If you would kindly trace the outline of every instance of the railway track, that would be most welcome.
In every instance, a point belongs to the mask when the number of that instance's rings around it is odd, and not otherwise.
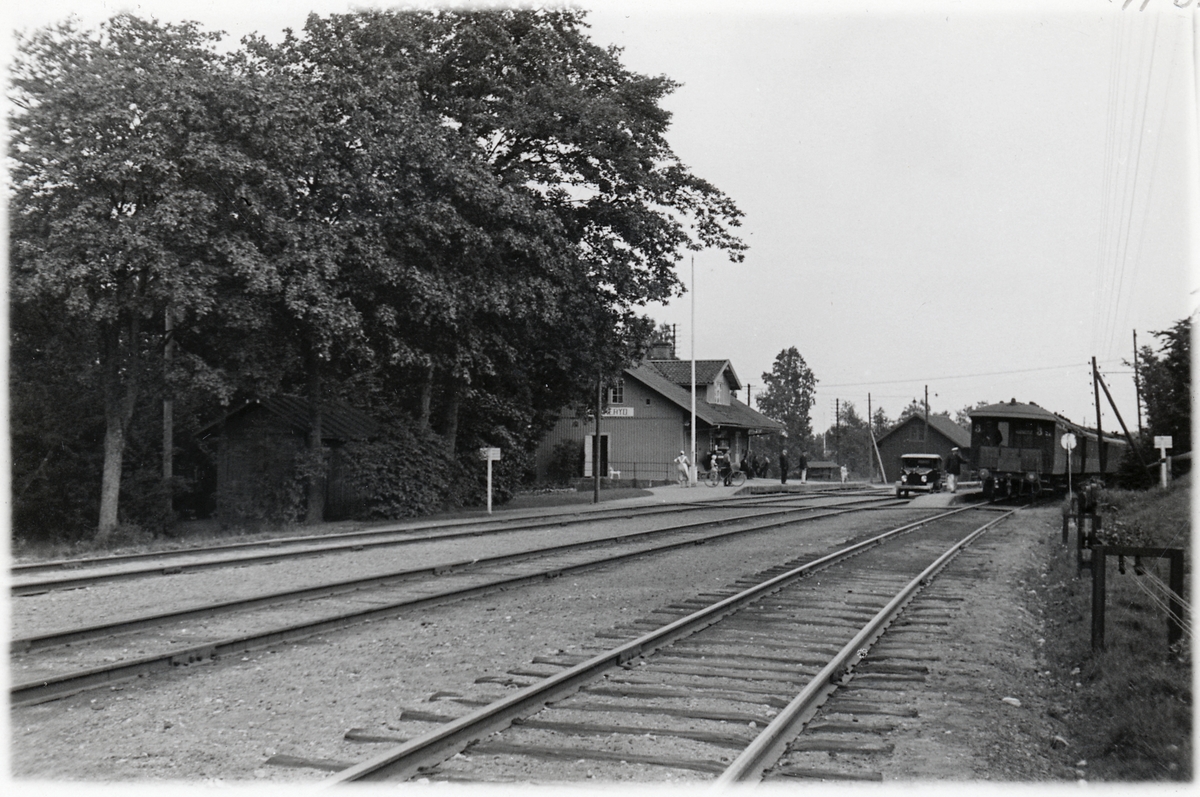
[[[638,519],[704,510],[763,508],[781,511],[818,506],[831,500],[836,504],[875,503],[889,506],[890,496],[836,492],[797,494],[767,494],[742,498],[699,501],[663,507],[630,507],[515,518],[501,518],[408,525],[326,535],[310,535],[164,551],[72,559],[14,565],[10,569],[10,595],[17,597],[33,596],[56,590],[79,589],[101,584],[303,558],[481,536],[487,534],[526,532],[541,529],[555,529],[597,521]]]
[[[393,746],[358,763],[302,762],[298,764],[339,770],[330,783],[364,780],[497,781],[584,781],[594,773],[602,780],[715,780],[720,784],[765,778],[820,776],[821,770],[802,760],[807,754],[832,750],[830,741],[814,744],[800,733],[837,688],[865,670],[870,648],[899,614],[962,548],[1016,510],[1005,511],[980,524],[980,509],[968,507],[884,532],[829,555],[776,568],[731,594],[704,596],[670,607],[679,616],[665,623],[653,619],[618,630],[622,643],[587,658],[539,657],[528,667],[494,680],[498,692],[509,692],[495,700],[451,703],[459,712],[403,711],[405,734],[352,730],[346,739]],[[920,676],[921,663],[884,674],[897,678]],[[825,721],[811,730],[827,735],[847,730]],[[831,777],[856,777],[854,772],[825,773]]]
[[[845,506],[822,510],[809,506],[740,516],[741,527],[728,517],[581,543],[567,544],[472,561],[445,562],[438,566],[197,606],[12,640],[10,666],[14,680],[9,696],[14,704],[37,703],[161,670],[320,634],[371,620],[393,616],[624,560],[730,537],[862,510]],[[601,557],[580,555],[600,546],[619,548]],[[714,524],[725,528],[707,534],[704,530]],[[660,543],[652,538],[665,536],[678,538]]]

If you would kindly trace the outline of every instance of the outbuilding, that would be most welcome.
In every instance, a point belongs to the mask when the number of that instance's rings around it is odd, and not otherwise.
[[[298,520],[304,515],[306,500],[303,481],[298,472],[307,449],[312,417],[310,401],[301,397],[281,395],[269,399],[249,401],[201,430],[198,435],[202,442],[215,443],[216,478],[216,512],[222,523],[287,522]],[[325,474],[324,520],[339,520],[352,517],[360,495],[349,476],[344,447],[347,442],[370,440],[380,432],[377,421],[343,402],[322,402],[321,424],[322,442],[329,450]]]
[[[840,481],[840,467],[837,462],[821,460],[816,460],[808,462],[807,473],[807,480],[811,481],[815,480],[820,481]],[[793,471],[790,475],[790,480],[799,475]]]
[[[945,415],[930,415],[928,421],[928,440],[926,436],[926,421],[924,415],[914,415],[906,419],[876,441],[885,471],[885,482],[893,482],[899,478],[900,468],[900,457],[905,454],[922,453],[937,454],[947,461],[953,448],[958,447],[964,460],[969,460],[970,432],[957,424]]]

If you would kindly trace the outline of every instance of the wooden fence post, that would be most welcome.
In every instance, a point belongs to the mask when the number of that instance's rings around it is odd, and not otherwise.
[[[1105,614],[1106,545],[1092,546],[1091,566],[1092,578],[1092,612],[1091,645],[1093,651],[1104,650]]]

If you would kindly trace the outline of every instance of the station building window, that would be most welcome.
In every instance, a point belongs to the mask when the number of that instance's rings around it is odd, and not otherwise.
[[[618,379],[616,383],[610,388],[609,397],[609,404],[624,404],[624,379]]]

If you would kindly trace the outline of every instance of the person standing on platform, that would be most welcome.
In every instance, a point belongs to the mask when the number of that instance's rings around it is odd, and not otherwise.
[[[779,458],[779,465],[781,473],[781,484],[786,484],[788,475],[789,463],[786,449],[782,449]]]
[[[690,476],[689,472],[690,464],[688,458],[682,449],[674,461],[677,467],[678,475],[678,480],[680,488],[690,486]]]
[[[848,468],[844,465],[840,465],[840,480],[842,484],[846,483],[848,475]]]
[[[946,468],[948,485],[951,493],[956,493],[958,480],[961,473],[963,460],[958,447],[953,447],[950,453]]]
[[[801,484],[806,484],[808,466],[806,453],[801,451],[798,461],[798,469],[800,476],[800,480]]]

